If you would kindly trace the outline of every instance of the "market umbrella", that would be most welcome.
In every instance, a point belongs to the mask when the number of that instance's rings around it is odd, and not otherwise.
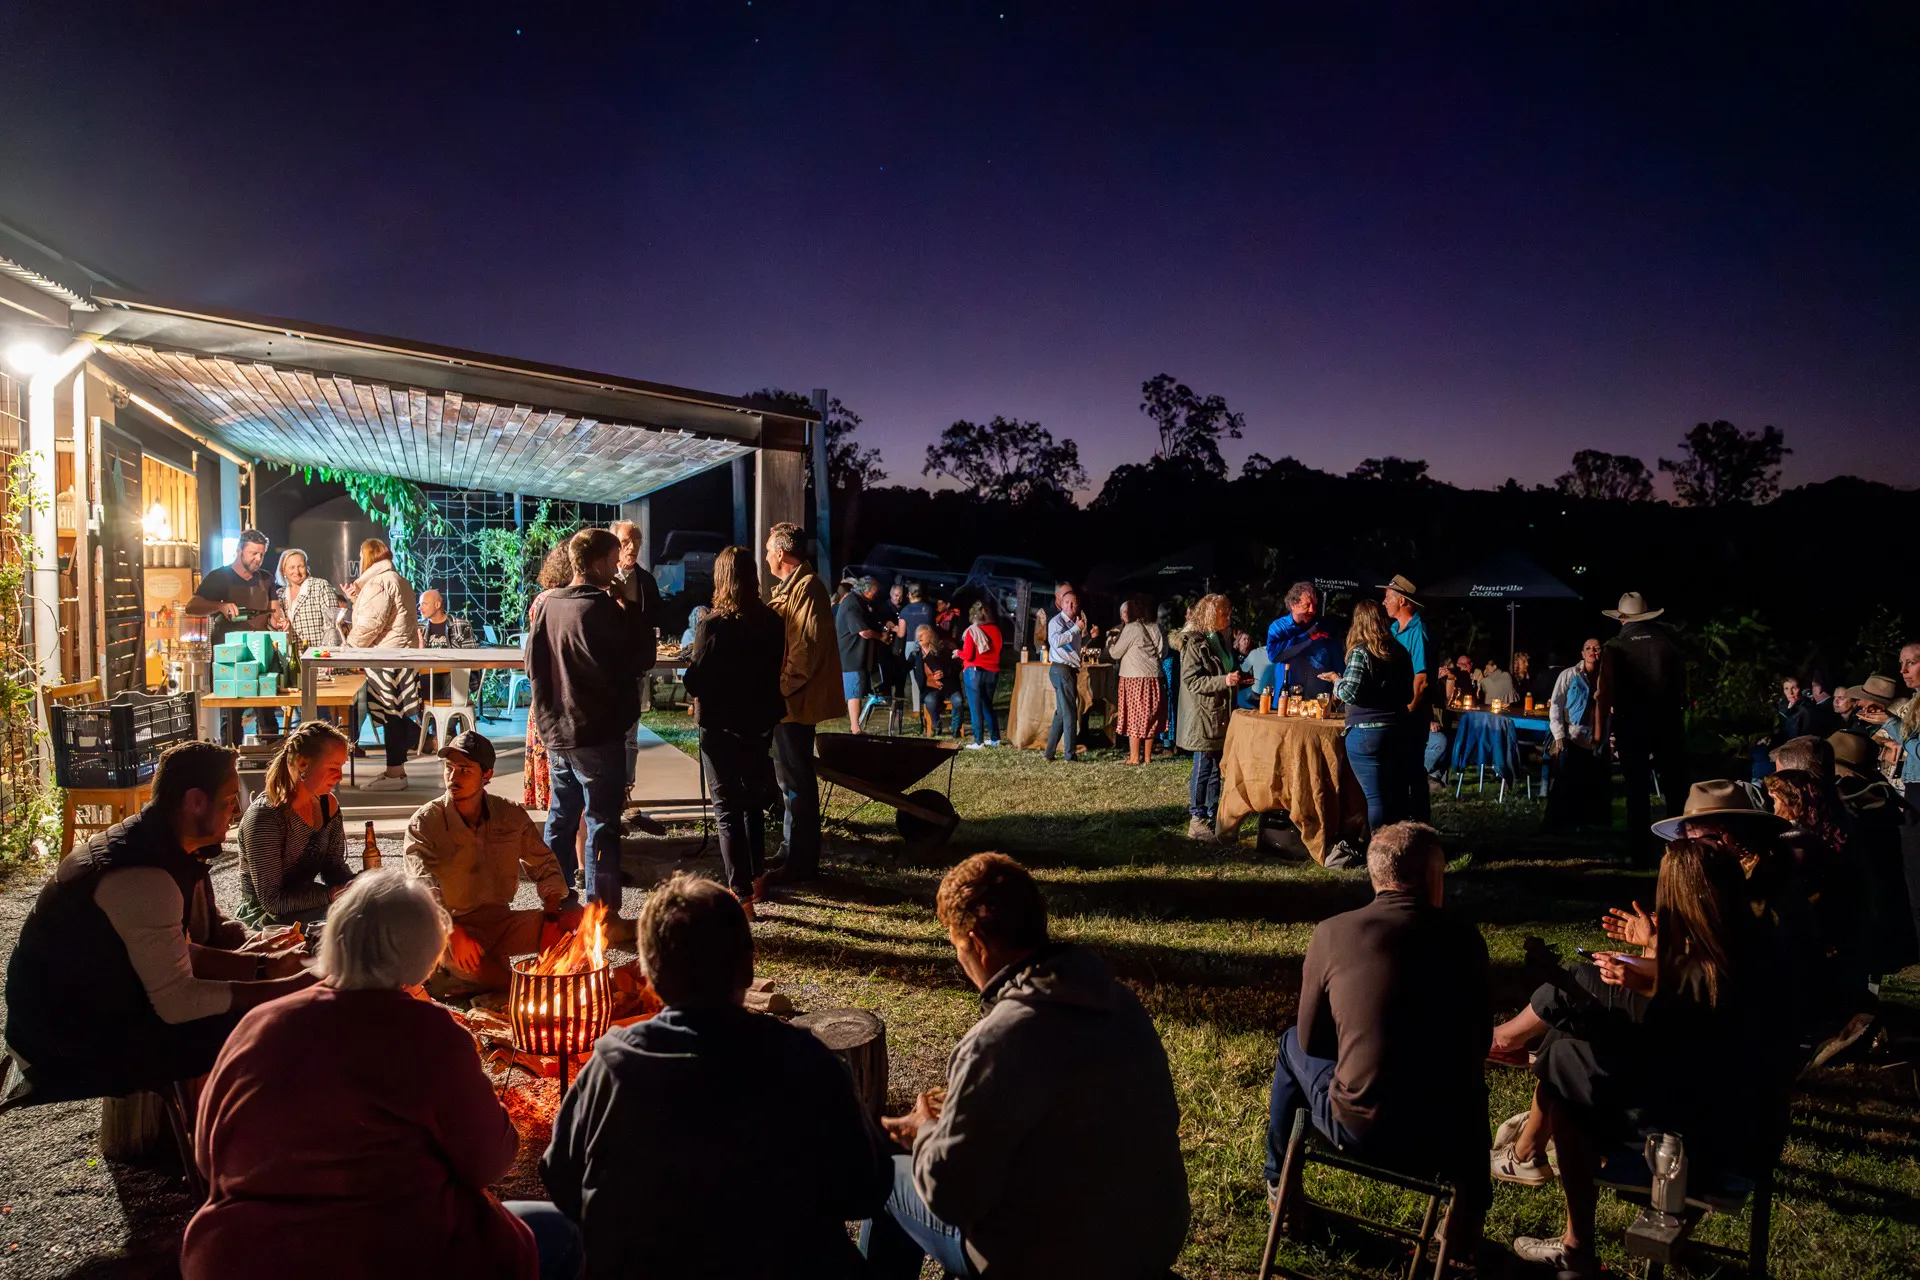
[[[1279,590],[1296,581],[1312,581],[1325,599],[1337,594],[1346,594],[1357,598],[1374,594],[1390,577],[1362,555],[1343,552],[1297,556],[1285,563],[1286,572],[1275,572],[1273,580]]]
[[[1118,579],[1113,586],[1119,592],[1148,591],[1160,598],[1205,589],[1215,572],[1215,550],[1213,542],[1206,542],[1189,546],[1176,553],[1145,565]]]
[[[1507,549],[1463,572],[1447,576],[1435,583],[1422,586],[1418,594],[1423,599],[1485,599],[1506,601],[1510,622],[1510,663],[1515,643],[1515,619],[1518,603],[1523,600],[1577,599],[1580,595],[1519,550]]]

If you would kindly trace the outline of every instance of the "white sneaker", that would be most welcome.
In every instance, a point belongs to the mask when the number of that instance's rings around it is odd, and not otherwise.
[[[982,750],[985,744],[976,741],[967,743],[964,749],[972,751]]]
[[[1536,1157],[1532,1160],[1522,1161],[1514,1154],[1513,1144],[1509,1143],[1503,1146],[1494,1148],[1490,1154],[1490,1175],[1497,1180],[1527,1186],[1542,1186],[1554,1180],[1554,1174],[1544,1157]]]
[[[403,776],[399,777],[383,774],[371,778],[366,782],[357,784],[356,790],[367,791],[404,791],[408,785],[408,779]]]
[[[1518,1237],[1513,1244],[1513,1252],[1516,1257],[1528,1262],[1553,1267],[1560,1277],[1583,1277],[1600,1275],[1600,1266],[1596,1255],[1590,1248],[1577,1253],[1568,1249],[1563,1239],[1546,1239],[1530,1237]]]
[[[1531,1112],[1521,1112],[1502,1122],[1496,1130],[1493,1145],[1494,1150],[1509,1149],[1517,1139]],[[1554,1174],[1558,1175],[1557,1156],[1557,1144],[1550,1138],[1545,1147],[1545,1155],[1548,1167]]]
[[[987,740],[987,742],[983,745],[990,747],[998,747],[1003,745],[1002,741],[998,738]]]

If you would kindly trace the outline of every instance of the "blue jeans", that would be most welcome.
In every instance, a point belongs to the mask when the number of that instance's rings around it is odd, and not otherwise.
[[[963,680],[969,711],[969,716],[976,744],[999,740],[999,729],[993,706],[993,700],[998,674],[977,666],[964,669]]]
[[[1269,1184],[1278,1180],[1295,1110],[1306,1108],[1315,1127],[1335,1144],[1349,1144],[1352,1138],[1332,1115],[1330,1093],[1336,1061],[1309,1056],[1299,1043],[1297,1027],[1289,1028],[1281,1036],[1271,1088],[1265,1176]]]
[[[1049,677],[1055,697],[1056,709],[1049,731],[1045,753],[1046,758],[1051,759],[1055,749],[1064,739],[1064,752],[1067,759],[1074,757],[1080,710],[1078,684],[1079,669],[1059,662],[1049,665]]]
[[[948,688],[930,689],[924,691],[922,707],[932,715],[933,731],[937,736],[940,730],[943,713],[949,709],[953,735],[957,739],[961,733],[963,694],[961,690]]]
[[[913,1181],[911,1155],[895,1155],[894,1160],[894,1188],[886,1205],[887,1216],[862,1222],[858,1244],[869,1265],[869,1274],[876,1280],[913,1280],[920,1275],[924,1258],[931,1257],[948,1273],[963,1277],[976,1275],[965,1251],[960,1232],[937,1218],[923,1201]]]
[[[579,1227],[550,1201],[504,1201],[502,1207],[528,1227],[534,1236],[540,1280],[577,1280],[583,1270],[585,1260],[584,1245]]]
[[[570,889],[573,885],[578,867],[575,851],[575,836],[584,817],[591,870],[589,898],[606,902],[610,911],[618,912],[622,899],[619,860],[619,823],[627,791],[625,776],[626,744],[618,739],[602,745],[564,751],[548,748],[551,801],[543,838],[556,858]]]
[[[772,746],[774,770],[784,801],[783,835],[786,848],[787,874],[797,879],[817,874],[821,844],[821,823],[818,788],[815,770],[815,726],[783,721],[773,731]]]
[[[1388,824],[1403,819],[1408,798],[1402,775],[1402,765],[1405,753],[1399,724],[1368,722],[1347,727],[1344,736],[1346,757],[1365,797],[1369,827],[1376,832]]]
[[[1174,750],[1176,745],[1177,703],[1179,691],[1179,659],[1176,654],[1161,658],[1161,673],[1166,711],[1166,727],[1160,736],[1161,745],[1168,750]]]
[[[1190,816],[1213,824],[1217,811],[1222,782],[1220,766],[1221,755],[1219,751],[1194,751],[1190,782]]]

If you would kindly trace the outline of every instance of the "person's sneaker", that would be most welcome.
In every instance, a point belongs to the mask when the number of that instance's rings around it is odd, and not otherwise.
[[[1002,740],[995,738],[993,739],[989,739],[984,745],[988,747],[999,747],[1003,745]]]
[[[363,791],[404,791],[408,785],[408,779],[403,776],[381,774],[358,784],[356,789]]]
[[[642,810],[636,808],[625,812],[622,821],[624,826],[656,838],[665,836],[669,833],[666,826]]]
[[[1187,838],[1204,843],[1219,843],[1218,837],[1212,824],[1198,817],[1191,817],[1187,831]]]
[[[1569,1249],[1562,1239],[1545,1239],[1530,1237],[1518,1237],[1513,1244],[1513,1255],[1523,1261],[1554,1267],[1560,1280],[1583,1280],[1602,1274],[1596,1253],[1590,1249],[1576,1251]]]
[[[965,749],[971,751],[981,750],[986,744],[981,743],[976,741],[965,744]]]
[[[1867,1010],[1855,1014],[1841,1030],[1821,1044],[1812,1057],[1811,1066],[1817,1067],[1823,1066],[1855,1044],[1875,1023],[1877,1015]]]
[[[1495,1147],[1490,1154],[1490,1171],[1493,1178],[1500,1181],[1529,1186],[1541,1186],[1553,1181],[1554,1175],[1544,1156],[1525,1161],[1515,1157],[1513,1145],[1510,1141],[1503,1145]]]

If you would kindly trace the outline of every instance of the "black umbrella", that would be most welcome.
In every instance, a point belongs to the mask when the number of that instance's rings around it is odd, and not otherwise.
[[[1204,589],[1215,573],[1215,550],[1213,542],[1206,542],[1187,547],[1172,555],[1152,562],[1118,579],[1114,584],[1116,590],[1133,591],[1150,591],[1161,596],[1183,593],[1188,590]]]
[[[1579,599],[1579,594],[1518,550],[1510,549],[1495,555],[1465,572],[1447,576],[1434,584],[1422,587],[1418,594],[1421,599],[1467,599],[1500,600],[1506,602],[1510,621],[1510,664],[1515,642],[1515,616],[1519,600]]]

